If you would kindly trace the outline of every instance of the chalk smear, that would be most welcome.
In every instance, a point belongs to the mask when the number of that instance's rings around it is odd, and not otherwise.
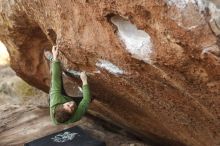
[[[204,11],[208,8],[210,11],[210,15],[211,13],[212,18],[216,18],[216,17],[220,16],[220,8],[217,7],[215,3],[209,0],[166,0],[167,4],[171,6],[175,6],[180,9],[184,10],[190,3],[197,7],[199,11],[199,12],[203,12]]]
[[[214,19],[220,19],[220,8],[217,7],[214,3],[210,2],[208,6],[209,9],[211,14],[211,18]]]
[[[115,75],[120,75],[124,74],[124,71],[109,61],[100,59],[96,64],[96,66],[102,68]]]
[[[220,24],[220,2],[217,2],[217,0],[165,0],[165,2],[169,5],[167,6],[175,7],[178,9],[177,14],[172,15],[175,17],[173,19],[176,21],[179,26],[185,29],[191,30],[196,28],[207,23],[206,18],[207,16],[204,14],[209,13],[211,17],[211,20],[209,21],[215,20],[215,22],[219,22],[219,26]],[[187,21],[190,23],[183,23],[183,21]],[[194,11],[194,13],[191,13],[191,11]],[[197,14],[196,12],[197,10]]]
[[[166,0],[168,5],[174,5],[178,8],[182,9],[185,8],[188,4],[190,0]]]
[[[153,46],[152,42],[151,41],[151,37],[145,31],[137,29],[137,28],[135,25],[119,16],[115,16],[111,18],[112,23],[117,26],[118,30],[118,34],[120,38],[123,42],[125,44],[126,48],[127,51],[133,55],[131,56],[137,59],[142,60],[147,63],[150,63],[151,61],[150,57],[152,52]]]

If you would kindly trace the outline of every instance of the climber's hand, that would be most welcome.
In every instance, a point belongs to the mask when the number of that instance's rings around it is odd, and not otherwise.
[[[57,46],[53,46],[52,48],[53,60],[57,60],[58,52],[58,47]]]
[[[87,77],[85,72],[81,72],[80,77],[84,86],[85,85],[87,84]]]

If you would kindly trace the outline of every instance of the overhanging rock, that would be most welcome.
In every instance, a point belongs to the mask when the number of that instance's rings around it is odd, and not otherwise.
[[[81,1],[40,0],[36,1],[28,0],[1,0],[0,5],[0,39],[7,47],[10,55],[12,68],[26,81],[44,91],[48,91],[50,83],[49,67],[43,56],[43,50],[57,43],[60,48],[60,59],[64,67],[77,71],[84,70],[91,74],[89,81],[93,96],[97,99],[89,106],[94,114],[130,130],[140,135],[151,139],[164,145],[216,146],[220,144],[220,55],[219,51],[220,39],[210,25],[211,20],[219,20],[219,2],[215,0],[211,1],[201,0],[164,0],[160,1],[148,0],[124,1],[125,0],[109,1],[105,0],[99,1],[93,1],[89,0]]]

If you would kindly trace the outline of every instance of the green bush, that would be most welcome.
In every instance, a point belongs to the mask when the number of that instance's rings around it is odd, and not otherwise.
[[[28,84],[22,80],[20,80],[14,85],[15,87],[15,93],[16,93],[20,96],[26,97],[29,96],[34,96],[36,92],[35,93],[35,89]]]

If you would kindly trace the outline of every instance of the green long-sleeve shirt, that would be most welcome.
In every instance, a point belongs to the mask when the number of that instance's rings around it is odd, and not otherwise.
[[[57,105],[62,104],[69,101],[73,101],[72,100],[70,97],[62,95],[61,92],[62,88],[61,77],[61,66],[59,61],[53,61],[52,64],[52,75],[51,79],[50,96],[50,115],[52,120],[54,124],[59,124],[54,117],[54,112]],[[90,101],[91,101],[90,96],[90,92],[88,84],[83,86],[83,98],[81,102],[79,104],[75,112],[71,117],[69,120],[61,124],[67,124],[75,122],[81,119],[82,116],[84,115],[88,108]]]

